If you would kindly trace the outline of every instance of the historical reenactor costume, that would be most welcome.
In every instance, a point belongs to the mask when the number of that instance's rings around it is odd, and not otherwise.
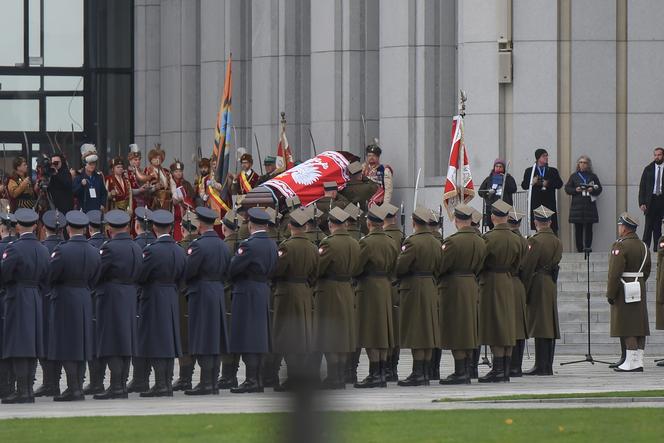
[[[344,226],[349,214],[335,206],[328,214],[330,234],[321,241],[319,247],[319,263],[316,290],[316,315],[315,319],[317,340],[316,341],[317,350],[325,355],[327,363],[327,376],[322,386],[327,389],[345,389],[344,375],[348,354],[355,352],[357,347],[357,331],[355,321],[355,296],[351,281],[357,270],[360,248],[358,242],[350,237]]]
[[[276,245],[267,235],[267,227],[270,217],[265,211],[259,208],[252,208],[248,211],[251,234],[249,238],[241,243],[230,263],[230,276],[233,280],[232,309],[233,319],[231,325],[230,352],[241,354],[246,366],[246,380],[236,388],[231,389],[232,393],[262,392],[263,388],[259,376],[261,355],[270,352],[269,303],[270,296],[269,277],[276,267],[278,254]]]
[[[98,154],[95,146],[91,144],[83,144],[81,148],[82,159],[84,166],[73,180],[72,188],[74,196],[78,203],[78,208],[87,213],[92,210],[99,210],[107,205],[107,192],[104,175],[97,169]]]
[[[479,339],[481,344],[492,346],[493,362],[492,368],[485,376],[478,378],[479,383],[509,381],[512,347],[516,344],[514,294],[511,274],[520,266],[522,258],[522,244],[513,234],[507,222],[508,214],[513,208],[502,200],[498,200],[492,206],[492,222],[495,228],[485,234],[486,254],[480,282],[479,325]]]
[[[528,336],[535,338],[535,365],[531,370],[523,372],[524,375],[553,375],[553,364],[555,345],[555,340],[560,338],[560,334],[557,303],[557,278],[562,252],[562,244],[556,236],[550,226],[554,215],[553,211],[541,205],[533,212],[538,233],[528,238],[528,249],[525,258],[522,263],[522,277],[526,292],[528,331]]]
[[[137,144],[130,144],[128,156],[127,155],[128,164],[126,176],[129,181],[132,192],[132,212],[137,207],[146,205],[147,193],[147,188],[146,184],[149,178],[142,172],[141,163],[141,152]]]
[[[137,331],[136,317],[137,307],[137,285],[141,272],[143,263],[142,250],[130,237],[127,228],[131,219],[127,212],[119,210],[112,210],[105,216],[111,231],[111,239],[103,243],[99,252],[101,259],[100,279],[96,288],[96,356],[104,362],[103,367],[108,366],[111,374],[110,386],[106,391],[95,395],[95,399],[127,398],[128,392],[126,386],[129,370],[131,356],[136,353]]]
[[[354,387],[361,388],[386,387],[386,368],[388,352],[395,347],[395,332],[393,326],[391,280],[396,263],[397,256],[400,250],[383,230],[383,225],[385,217],[385,207],[374,205],[368,210],[367,219],[369,233],[360,240],[360,252],[358,268],[356,298],[358,330],[358,347],[366,349],[370,363],[369,374],[363,381],[356,383]]]
[[[363,175],[372,182],[377,184],[378,188],[370,200],[371,205],[376,204],[381,205],[385,202],[390,202],[393,190],[393,171],[390,165],[384,165],[380,163],[380,157],[382,153],[382,149],[376,143],[366,146],[366,161],[363,165]]]
[[[109,210],[117,209],[131,213],[133,210],[133,197],[131,184],[125,170],[125,163],[122,158],[117,157],[111,161],[111,173],[107,176],[105,181],[108,192],[108,204],[107,206]]]
[[[209,206],[208,200],[209,198],[207,187],[207,182],[210,175],[210,159],[206,158],[201,158],[198,162],[198,172],[193,182],[195,197],[195,202],[196,206]]]
[[[230,261],[230,252],[213,228],[217,215],[212,209],[204,207],[196,207],[196,216],[200,224],[201,236],[191,242],[186,252],[185,280],[187,289],[187,295],[189,322],[189,352],[197,361],[201,369],[200,383],[194,388],[185,391],[185,395],[205,395],[218,393],[217,380],[219,375],[220,355],[229,353],[228,329],[224,293],[224,285]]]
[[[564,185],[557,169],[548,165],[548,154],[546,150],[540,148],[535,151],[535,164],[524,171],[523,179],[521,185],[524,190],[529,190],[530,194],[530,206],[531,224],[530,229],[535,230],[533,210],[540,206],[545,206],[555,213],[557,211],[556,200],[556,191]],[[556,236],[558,231],[558,224],[557,215],[553,215],[551,227]]]
[[[252,169],[253,163],[253,157],[249,154],[246,153],[241,156],[240,160],[242,169],[233,180],[231,189],[233,195],[244,195],[249,193],[252,189],[258,185],[259,175]]]
[[[526,314],[526,292],[525,287],[521,278],[521,270],[528,251],[528,241],[520,234],[520,227],[523,216],[524,215],[513,210],[508,214],[508,224],[517,238],[521,242],[522,250],[522,260],[518,268],[513,270],[511,274],[515,301],[515,325],[516,343],[512,351],[510,373],[510,377],[522,377],[522,364],[525,341],[528,337],[528,326]]]
[[[276,157],[272,156],[268,156],[264,159],[263,164],[265,169],[265,173],[259,177],[256,186],[260,185],[277,176],[281,171],[278,171],[276,167]]]
[[[405,239],[397,260],[396,275],[399,280],[400,316],[400,347],[410,348],[413,355],[413,366],[411,374],[405,379],[398,382],[399,386],[420,386],[429,384],[429,365],[432,355],[432,349],[440,347],[440,327],[438,313],[438,292],[436,280],[440,267],[442,255],[441,243],[434,238],[428,226],[431,210],[419,206],[412,215],[414,233]]]
[[[2,403],[33,403],[34,399],[32,386],[38,357],[44,357],[42,311],[42,300],[39,287],[47,282],[49,270],[47,249],[41,244],[33,232],[34,227],[38,220],[38,215],[31,209],[19,208],[16,212],[18,239],[8,244],[2,255],[1,278],[5,290],[4,303],[4,318],[2,338],[2,358],[10,363],[16,380],[16,392],[2,399]]]
[[[8,178],[7,185],[7,191],[11,205],[11,210],[14,211],[19,208],[26,208],[33,209],[36,203],[36,185],[30,176],[30,169],[24,157],[16,157],[13,161],[13,174]]]
[[[174,233],[173,235],[176,241],[182,240],[182,229],[181,229],[183,217],[186,212],[194,209],[194,191],[193,187],[184,177],[184,164],[177,160],[170,165],[170,168],[173,185],[175,189],[173,193]]]
[[[478,347],[478,289],[477,279],[482,269],[486,251],[485,243],[470,225],[473,210],[463,203],[454,208],[455,225],[458,231],[446,238],[441,246],[442,254],[440,277],[442,283],[440,311],[441,339],[442,348],[451,350],[454,358],[454,372],[444,379],[440,379],[440,384],[470,384],[470,366],[473,350]]]
[[[148,181],[152,192],[150,198],[150,206],[151,210],[162,209],[172,211],[173,196],[175,193],[176,189],[170,173],[167,169],[162,166],[165,159],[165,154],[160,145],[156,145],[155,148],[151,149],[148,154],[149,164],[146,168],[144,173],[148,177]]]
[[[44,336],[43,341],[45,349],[45,357],[38,360],[42,369],[43,379],[42,386],[35,391],[35,397],[50,396],[52,397],[60,394],[60,380],[62,368],[60,362],[48,360],[46,357],[48,354],[48,339],[50,311],[50,287],[46,284],[42,288],[43,326]],[[49,255],[54,251],[55,247],[63,241],[62,231],[67,225],[65,214],[54,210],[49,210],[44,213],[42,217],[42,221],[46,236],[42,243],[48,250]]]
[[[643,372],[643,359],[646,336],[650,335],[648,316],[646,282],[651,272],[651,261],[648,247],[637,237],[636,230],[639,224],[637,218],[627,213],[622,213],[618,221],[620,238],[612,246],[609,261],[607,296],[608,301],[611,306],[611,319],[610,336],[624,338],[626,349],[625,361],[614,370],[618,372]]]
[[[53,397],[55,401],[75,401],[84,399],[82,385],[85,369],[85,363],[93,359],[93,314],[91,292],[100,276],[101,261],[99,251],[87,241],[84,234],[89,222],[88,216],[79,211],[70,211],[66,215],[70,240],[57,245],[50,257],[51,311],[49,323],[49,333],[48,356],[49,360],[60,361],[65,371],[67,380],[67,388],[61,395]]]
[[[15,392],[15,378],[12,369],[12,364],[10,359],[4,359],[3,354],[4,304],[5,289],[4,284],[0,283],[0,399],[7,397]],[[0,258],[11,241],[12,242],[17,238],[13,235],[13,231],[16,224],[16,219],[14,215],[9,213],[0,213],[0,233],[2,237],[0,241]]]
[[[139,299],[138,342],[138,356],[149,359],[155,374],[155,384],[149,391],[140,393],[141,397],[153,397],[172,396],[172,383],[174,364],[174,358],[181,357],[181,346],[179,334],[179,320],[178,287],[184,275],[185,265],[185,254],[169,233],[173,223],[173,213],[165,210],[154,210],[150,216],[158,238],[143,249],[143,267],[139,281],[141,285],[141,294]]]
[[[288,379],[280,385],[275,387],[275,391],[290,390],[305,377],[307,358],[314,349],[313,320],[313,288],[317,275],[319,258],[317,249],[304,234],[305,227],[309,217],[306,211],[298,208],[291,211],[289,221],[291,236],[279,245],[277,266],[273,275],[275,284],[275,292],[272,336],[274,353],[284,356],[288,370]]]
[[[392,317],[394,334],[394,347],[389,350],[388,358],[386,366],[386,382],[398,382],[398,372],[397,368],[399,359],[400,349],[399,343],[400,335],[399,312],[399,294],[397,285],[395,284],[396,278],[394,270],[391,276]],[[395,247],[400,251],[404,238],[403,230],[398,227],[396,220],[399,208],[385,201],[382,206],[385,210],[384,231],[390,238]]]

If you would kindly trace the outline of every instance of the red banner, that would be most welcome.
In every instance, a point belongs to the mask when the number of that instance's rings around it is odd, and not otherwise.
[[[303,207],[324,196],[323,183],[335,181],[341,190],[350,178],[347,169],[349,161],[342,153],[335,151],[326,151],[280,174],[263,184],[270,187],[279,192],[286,198],[298,196]]]

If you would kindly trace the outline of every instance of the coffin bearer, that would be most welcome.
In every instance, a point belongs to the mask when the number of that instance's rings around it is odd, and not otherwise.
[[[54,397],[54,401],[71,401],[84,400],[82,385],[86,361],[91,361],[93,357],[93,325],[91,289],[95,287],[100,275],[101,261],[99,251],[86,240],[85,235],[89,221],[87,215],[79,211],[69,211],[66,216],[68,225],[69,240],[58,245],[54,250],[50,257],[51,310],[49,333],[48,359],[61,362],[66,374],[67,388],[61,395]]]
[[[279,246],[277,267],[273,275],[276,287],[274,300],[273,349],[274,353],[284,356],[288,370],[288,379],[279,386],[275,387],[275,391],[291,390],[306,378],[307,359],[313,350],[313,289],[318,269],[318,252],[316,246],[305,237],[305,227],[309,217],[306,211],[298,208],[291,211],[289,221],[291,236]]]
[[[361,388],[386,387],[386,369],[388,352],[395,347],[395,336],[392,318],[392,308],[391,279],[395,267],[399,249],[383,230],[383,225],[386,211],[382,206],[374,205],[369,210],[367,214],[367,225],[370,232],[359,241],[360,249],[358,269],[361,273],[357,276],[358,284],[356,293],[357,301],[357,320],[359,324],[358,347],[365,348],[370,361],[369,374],[363,381],[356,383],[354,387]]]
[[[16,231],[18,239],[7,245],[2,256],[2,268],[1,279],[5,289],[4,302],[4,318],[2,340],[2,358],[11,365],[16,381],[16,392],[2,399],[3,404],[34,403],[32,387],[38,357],[44,357],[42,311],[42,301],[38,285],[47,283],[49,271],[49,257],[47,249],[41,244],[33,232],[38,219],[37,213],[30,209],[20,208],[15,213],[17,222]]]
[[[510,377],[522,377],[522,364],[525,341],[528,337],[528,326],[526,316],[526,293],[524,285],[521,279],[521,271],[528,249],[528,242],[520,233],[521,222],[523,218],[522,214],[513,209],[509,214],[508,219],[508,224],[517,238],[521,242],[522,250],[522,261],[517,269],[511,271],[515,302],[515,322],[516,344],[512,351]]]
[[[534,222],[538,232],[528,239],[528,250],[522,264],[522,277],[526,291],[528,331],[528,335],[535,338],[535,366],[523,375],[553,375],[552,367],[554,358],[555,340],[560,338],[559,322],[557,304],[557,283],[558,268],[562,255],[562,245],[551,228],[552,219],[554,215],[553,211],[541,205],[534,212]]]
[[[624,337],[626,349],[626,357],[624,362],[614,370],[618,372],[643,372],[643,359],[646,336],[650,335],[647,306],[646,287],[646,282],[650,274],[651,266],[650,256],[647,246],[635,235],[639,223],[637,218],[627,213],[622,213],[618,220],[618,229],[619,237],[612,247],[609,262],[607,297],[608,301],[611,306],[611,337]]]
[[[152,212],[151,219],[158,239],[143,249],[143,267],[139,281],[142,291],[139,304],[138,335],[138,356],[149,359],[155,374],[155,384],[149,391],[140,393],[140,397],[155,397],[172,396],[172,383],[174,364],[174,358],[181,357],[181,346],[179,334],[179,320],[178,287],[184,275],[185,263],[185,254],[170,234],[174,220],[172,212],[161,209]]]
[[[241,243],[231,261],[229,274],[233,281],[231,339],[230,352],[241,354],[246,367],[246,377],[244,382],[236,388],[231,388],[231,393],[243,393],[264,392],[259,376],[262,355],[270,352],[269,307],[270,292],[269,279],[277,264],[278,255],[275,242],[268,237],[267,230],[270,216],[261,208],[252,208],[247,211],[249,219],[248,226],[250,237]]]
[[[104,243],[100,249],[101,263],[101,272],[97,288],[96,307],[97,319],[96,324],[97,356],[110,370],[111,378],[109,387],[105,392],[94,395],[94,399],[102,400],[128,397],[127,385],[131,356],[136,354],[137,332],[136,314],[137,310],[137,286],[143,263],[142,250],[131,238],[129,232],[130,216],[126,211],[112,210],[106,216],[109,228],[111,239]]]
[[[509,381],[512,347],[516,344],[514,295],[511,274],[518,267],[522,259],[522,246],[520,241],[515,237],[507,223],[508,214],[513,208],[502,200],[498,200],[491,207],[492,213],[491,217],[494,228],[484,235],[486,247],[486,254],[480,282],[479,325],[479,335],[480,343],[491,346],[493,357],[492,369],[485,375],[477,380],[481,383]]]
[[[438,313],[438,293],[436,278],[441,265],[442,251],[440,242],[434,238],[428,226],[431,210],[419,206],[412,214],[413,234],[405,239],[397,260],[396,273],[399,282],[400,314],[400,344],[402,348],[410,348],[413,356],[413,366],[411,374],[405,379],[398,382],[399,386],[420,386],[429,384],[428,371],[433,349],[440,347],[440,327]]]
[[[441,337],[442,348],[451,350],[454,358],[455,366],[454,372],[444,379],[440,380],[439,384],[469,384],[471,380],[470,375],[470,365],[473,352],[478,346],[478,289],[477,278],[482,269],[486,250],[485,242],[475,232],[471,225],[472,209],[463,203],[454,208],[454,223],[458,231],[445,239],[442,245],[442,258],[440,271],[442,288],[440,311]]]
[[[191,242],[188,248],[185,273],[189,319],[189,351],[200,366],[200,383],[192,389],[184,391],[186,395],[201,395],[218,394],[217,384],[222,354],[229,353],[229,342],[224,290],[224,285],[230,262],[230,253],[223,241],[214,230],[217,213],[209,208],[200,206],[194,211],[198,220],[200,237]]]

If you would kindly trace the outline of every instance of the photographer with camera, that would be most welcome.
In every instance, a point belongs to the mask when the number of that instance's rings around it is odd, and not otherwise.
[[[575,233],[576,247],[578,252],[584,252],[584,237],[585,239],[585,248],[591,248],[593,235],[592,228],[593,224],[599,222],[598,213],[595,200],[602,191],[602,187],[598,177],[592,170],[592,162],[588,156],[582,154],[577,161],[576,171],[570,177],[565,186],[565,192],[572,197],[570,209],[569,222],[574,224],[575,228]]]
[[[56,153],[50,157],[50,162],[45,162],[43,170],[44,170],[46,189],[55,208],[64,215],[73,209],[72,178],[66,160],[62,154]]]

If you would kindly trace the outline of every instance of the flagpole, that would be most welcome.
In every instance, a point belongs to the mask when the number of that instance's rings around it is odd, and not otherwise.
[[[464,202],[464,189],[465,184],[463,183],[464,177],[465,155],[465,148],[464,131],[463,120],[465,117],[465,113],[467,97],[465,91],[461,89],[460,91],[459,114],[460,119],[459,123],[460,127],[460,142],[457,172],[457,189],[458,195],[457,199],[459,204]]]

